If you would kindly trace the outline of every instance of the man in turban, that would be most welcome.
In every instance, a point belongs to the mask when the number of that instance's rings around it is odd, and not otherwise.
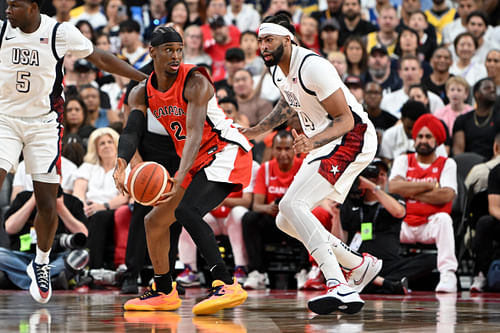
[[[440,273],[440,280],[436,288],[436,292],[457,292],[457,279],[455,273],[458,265],[455,255],[455,246],[453,224],[450,214],[453,200],[457,192],[456,165],[454,160],[436,154],[436,147],[446,140],[446,132],[440,120],[431,114],[424,114],[415,123],[412,131],[412,135],[415,142],[415,153],[400,156],[395,159],[389,180],[389,191],[405,198],[407,213],[401,228],[400,239],[401,243],[412,243],[435,244],[437,248],[437,267]]]

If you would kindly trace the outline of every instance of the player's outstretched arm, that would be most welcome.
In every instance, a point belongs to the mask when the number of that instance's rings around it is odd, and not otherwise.
[[[207,113],[207,108],[209,100],[213,97],[214,91],[213,86],[205,76],[198,72],[194,72],[188,80],[184,91],[184,95],[188,103],[186,115],[186,138],[177,175],[175,179],[178,184],[182,183],[186,175],[191,168],[198,154]]]
[[[118,147],[118,152],[117,159],[113,176],[117,188],[122,195],[127,192],[124,184],[125,182],[125,170],[127,165],[135,153],[144,133],[144,131],[146,120],[145,116],[147,108],[145,104],[145,82],[142,82],[131,91],[129,98],[129,104],[132,110],[129,115],[126,126],[120,136]]]
[[[94,47],[94,50],[86,59],[90,61],[100,69],[111,73],[127,77],[133,80],[141,81],[147,78],[147,75],[139,71],[111,53]]]
[[[242,128],[240,131],[249,139],[253,139],[262,134],[280,125],[292,117],[295,112],[291,109],[283,96],[281,96],[278,102],[270,113],[256,125],[250,128]]]

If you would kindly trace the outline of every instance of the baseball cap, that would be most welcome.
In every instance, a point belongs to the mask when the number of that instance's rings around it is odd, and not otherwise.
[[[344,80],[344,84],[348,87],[362,87],[363,85],[361,80],[359,76],[352,75],[348,75]]]
[[[208,19],[208,23],[210,27],[211,28],[213,29],[227,25],[226,24],[224,19],[225,18],[219,15],[215,15]]]
[[[74,63],[74,67],[72,68],[76,71],[81,72],[87,72],[96,69],[94,65],[90,62],[88,60],[81,58],[83,59],[77,59]]]
[[[244,51],[240,48],[231,48],[227,50],[225,54],[225,60],[230,62],[243,61],[245,60],[245,56]]]
[[[376,52],[383,53],[381,54],[388,55],[388,53],[387,49],[384,45],[380,44],[376,44],[375,47],[374,45],[370,51],[370,55],[372,55]]]
[[[327,28],[334,28],[332,29],[338,31],[340,30],[340,26],[338,22],[335,18],[331,18],[322,22],[320,26],[320,31],[322,31]]]

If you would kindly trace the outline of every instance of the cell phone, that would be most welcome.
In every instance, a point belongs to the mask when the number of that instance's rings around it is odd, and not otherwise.
[[[118,15],[122,15],[120,16],[126,15],[126,7],[124,6],[119,6],[118,9]]]

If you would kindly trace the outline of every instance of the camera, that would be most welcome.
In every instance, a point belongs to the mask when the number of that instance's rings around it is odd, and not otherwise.
[[[373,164],[368,165],[361,173],[361,177],[362,176],[366,178],[377,178],[379,175],[380,170],[379,169],[377,165],[372,163]]]
[[[54,241],[54,248],[57,248],[58,250],[75,249],[79,249],[83,248],[86,244],[87,238],[84,233],[66,234],[57,234]]]

